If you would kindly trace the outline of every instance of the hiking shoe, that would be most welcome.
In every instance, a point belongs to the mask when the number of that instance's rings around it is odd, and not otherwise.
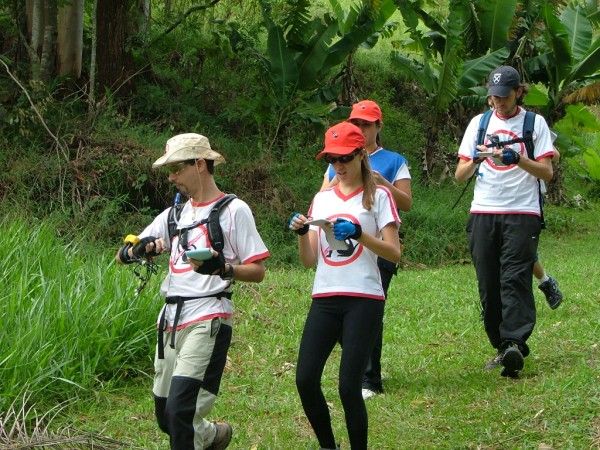
[[[553,277],[549,277],[547,280],[539,284],[538,287],[544,294],[546,298],[548,304],[551,309],[555,309],[559,306],[563,299],[563,295],[558,286],[557,281]]]
[[[499,352],[497,355],[486,363],[484,367],[484,370],[492,370],[502,366],[502,361],[503,355]]]
[[[524,364],[524,359],[522,354],[518,347],[518,345],[514,343],[510,343],[503,353],[501,363],[504,368],[502,372],[501,371],[501,376],[516,378],[518,377],[518,372],[523,368]]]
[[[212,443],[206,450],[222,450],[227,448],[232,438],[232,428],[230,424],[226,422],[215,422],[216,430],[215,438]]]

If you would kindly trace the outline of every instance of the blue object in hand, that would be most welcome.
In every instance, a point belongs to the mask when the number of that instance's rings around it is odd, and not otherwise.
[[[508,165],[517,164],[520,160],[520,154],[518,153],[514,150],[509,148],[505,148],[502,152],[501,160],[503,164]]]
[[[356,239],[360,238],[362,231],[361,226],[359,225],[344,219],[338,218],[335,222],[333,226],[334,235],[335,239],[340,240],[345,240],[349,238]]]

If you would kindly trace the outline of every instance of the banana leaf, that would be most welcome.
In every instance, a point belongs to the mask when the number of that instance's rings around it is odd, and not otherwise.
[[[565,27],[568,34],[570,52],[574,61],[578,61],[586,55],[592,42],[592,27],[590,22],[587,18],[583,9],[578,6],[569,5],[562,12],[560,19]]]

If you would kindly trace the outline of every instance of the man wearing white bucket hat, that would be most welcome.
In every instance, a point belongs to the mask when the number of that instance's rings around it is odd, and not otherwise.
[[[123,246],[117,254],[117,260],[125,264],[166,252],[170,253],[169,270],[159,290],[166,301],[158,320],[158,341],[155,360],[154,395],[156,417],[160,428],[169,435],[171,450],[201,449],[225,449],[231,440],[232,428],[227,422],[210,422],[205,419],[216,400],[232,334],[232,287],[234,281],[261,282],[265,273],[264,260],[270,255],[256,228],[252,213],[247,204],[234,196],[226,196],[216,185],[213,174],[215,166],[225,162],[224,157],[212,149],[207,138],[194,132],[175,136],[167,141],[165,154],[154,162],[152,167],[166,169],[169,180],[189,199],[179,208],[167,208],[131,242]],[[229,199],[218,215],[223,246],[217,245],[210,229],[214,229],[208,218],[213,206],[223,199]],[[192,250],[201,250],[208,254],[207,259],[197,260],[187,254]]]

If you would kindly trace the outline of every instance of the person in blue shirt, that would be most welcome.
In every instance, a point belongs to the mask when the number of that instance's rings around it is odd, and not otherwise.
[[[411,209],[412,203],[411,179],[407,160],[402,154],[382,148],[380,134],[383,123],[382,111],[376,102],[369,100],[363,100],[354,104],[350,115],[347,120],[360,128],[366,140],[365,148],[367,152],[376,183],[385,186],[391,193],[398,209],[405,212]],[[381,362],[383,327],[382,321],[378,334],[363,380],[362,396],[366,399],[383,392],[383,388],[381,372]],[[391,279],[398,272],[396,264],[379,257],[378,262],[384,292],[386,297]],[[333,166],[329,165],[324,175],[321,191],[333,186],[338,183]]]

